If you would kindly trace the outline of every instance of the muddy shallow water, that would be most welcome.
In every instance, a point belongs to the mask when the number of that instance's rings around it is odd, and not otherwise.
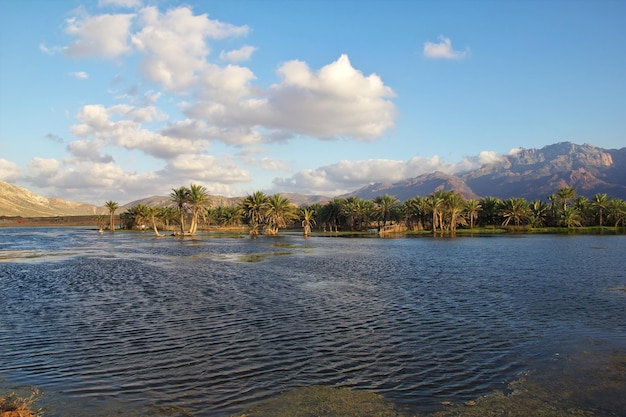
[[[352,392],[378,395],[403,413],[434,413],[445,404],[461,404],[498,391],[508,396],[514,389],[510,384],[542,370],[563,376],[569,359],[598,353],[614,356],[626,350],[626,236],[488,236],[469,238],[407,238],[397,239],[283,236],[254,239],[200,235],[195,239],[156,238],[150,233],[100,233],[79,228],[5,228],[0,239],[0,386],[37,386],[45,392],[47,416],[92,415],[149,415],[169,411],[198,416],[224,416],[247,412],[287,393],[309,392],[321,399],[328,393],[311,387],[348,388]],[[583,403],[587,410],[610,401],[605,390]],[[615,362],[597,359],[598,367],[620,368]],[[591,372],[578,374],[572,381],[591,381]],[[613,415],[611,409],[596,407],[593,415]]]

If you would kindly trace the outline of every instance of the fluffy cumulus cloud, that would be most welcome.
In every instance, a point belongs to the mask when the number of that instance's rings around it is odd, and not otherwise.
[[[372,74],[367,76],[353,67],[347,55],[341,55],[338,60],[325,66],[316,72],[312,72],[305,62],[297,61],[286,62],[277,70],[283,81],[271,87],[266,108],[265,125],[271,128],[289,131],[296,134],[328,139],[347,137],[365,141],[377,139],[383,136],[385,132],[393,127],[396,112],[395,105],[389,100],[395,96],[392,89],[384,84],[379,76]]]
[[[41,187],[73,189],[96,187],[98,191],[83,190],[82,198],[98,198],[103,189],[109,188],[123,200],[124,194],[136,189],[141,196],[149,189],[162,190],[192,181],[205,183],[213,192],[236,193],[236,186],[254,180],[244,165],[246,159],[221,150],[219,157],[210,153],[214,146],[232,150],[235,155],[273,143],[301,139],[372,141],[384,137],[393,129],[396,117],[395,93],[376,73],[366,74],[353,66],[347,55],[341,55],[334,61],[315,69],[299,59],[277,64],[276,78],[273,84],[260,85],[253,70],[242,63],[251,60],[257,48],[243,41],[250,31],[249,26],[226,23],[195,12],[189,5],[164,10],[156,6],[145,6],[141,0],[98,0],[99,15],[78,7],[65,22],[64,29],[70,40],[62,47],[39,46],[44,53],[54,54],[58,51],[74,58],[95,58],[112,60],[129,74],[138,74],[139,80],[128,80],[118,75],[111,84],[116,90],[109,92],[112,102],[93,102],[80,108],[65,140],[50,134],[47,139],[66,145],[67,157],[57,160],[34,158],[27,169],[30,176]],[[412,169],[409,162],[377,161],[343,162],[294,174],[290,179],[276,180],[295,187],[311,185],[297,190],[339,190],[367,181],[400,177]],[[128,151],[144,153],[158,162],[153,171],[137,173],[121,168]],[[291,167],[283,160],[255,157],[255,169],[266,172],[292,172]],[[0,175],[10,179],[27,175],[11,162],[0,160]],[[77,71],[68,74],[79,79],[89,79],[87,72]]]
[[[128,105],[116,105],[107,108],[101,105],[86,105],[80,111],[76,117],[83,123],[72,126],[71,132],[82,139],[69,144],[68,149],[76,156],[102,162],[111,160],[106,156],[99,156],[99,149],[105,145],[119,147],[131,150],[138,150],[155,157],[166,160],[173,158],[180,154],[194,150],[200,152],[206,150],[208,144],[205,139],[195,138],[179,138],[165,135],[143,127],[143,123],[164,120],[167,116],[152,106],[140,108]]]
[[[16,181],[24,177],[24,172],[22,168],[17,164],[11,161],[5,160],[7,159],[0,158],[0,180],[7,182]]]
[[[220,160],[213,156],[209,155],[201,155],[189,153],[180,155],[170,161],[166,169],[175,176],[180,177],[194,178],[198,181],[207,182],[217,182],[228,183],[247,182],[251,179],[249,173],[229,160]]]
[[[237,26],[211,19],[205,14],[195,16],[189,7],[181,7],[162,13],[155,7],[146,7],[139,12],[138,23],[142,29],[132,36],[132,43],[144,56],[142,67],[144,75],[167,90],[180,92],[193,87],[199,75],[207,64],[206,58],[210,52],[210,48],[206,41],[207,38],[218,39],[234,36],[242,36],[248,33],[247,26]]]
[[[450,38],[439,36],[438,38],[439,42],[437,43],[430,42],[428,41],[424,43],[423,52],[424,56],[428,58],[441,59],[461,59],[466,57],[469,53],[469,48],[467,48],[463,51],[457,51],[453,49],[452,44]]]
[[[87,15],[78,17],[73,17],[67,20],[65,29],[66,33],[76,38],[76,40],[69,44],[64,51],[67,55],[75,57],[102,57],[111,58],[130,53],[131,49],[128,41],[129,39],[132,14],[101,14],[103,15],[91,16]]]

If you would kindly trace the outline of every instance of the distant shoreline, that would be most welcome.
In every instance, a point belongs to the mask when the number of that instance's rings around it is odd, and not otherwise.
[[[597,226],[585,227],[551,227],[531,228],[527,226],[503,226],[497,227],[467,229],[463,228],[453,231],[437,231],[434,236],[464,236],[498,234],[605,234],[614,235],[626,234],[626,227]],[[97,231],[98,215],[81,215],[76,216],[32,217],[10,216],[0,216],[0,228],[7,227],[88,227]],[[381,234],[382,237],[421,236],[433,235],[432,230],[410,231],[404,231]],[[370,235],[372,232],[356,232],[352,231],[326,232],[314,230],[310,236],[363,235]],[[211,226],[209,231],[232,231],[236,229],[237,233],[248,234],[248,227],[240,228]],[[160,229],[161,232],[170,232],[178,227],[173,227],[169,229]],[[119,215],[115,215],[115,223],[119,225]],[[284,231],[291,231],[298,230],[288,228]],[[119,231],[132,231],[123,229],[115,229]],[[207,232],[207,230],[199,230],[199,232]]]
[[[63,226],[92,226],[93,228],[97,228],[97,221],[98,215],[81,215],[79,216],[64,216],[42,217],[3,216],[0,216],[0,227],[28,227]],[[119,216],[115,216],[116,221],[119,225]]]

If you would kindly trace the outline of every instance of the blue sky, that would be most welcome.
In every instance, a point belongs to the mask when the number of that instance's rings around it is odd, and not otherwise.
[[[610,148],[626,147],[626,1],[377,1],[373,0],[297,1],[49,0],[0,1],[0,178],[46,196],[99,204],[111,199],[123,204],[143,197],[168,194],[172,188],[195,183],[205,185],[213,195],[240,196],[256,191],[335,195],[355,190],[371,182],[393,182],[438,170],[454,174],[496,160],[518,147],[537,148],[564,140]]]

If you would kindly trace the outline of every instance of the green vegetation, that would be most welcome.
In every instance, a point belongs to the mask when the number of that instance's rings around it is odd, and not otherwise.
[[[431,233],[435,234],[526,233],[561,233],[566,232],[607,233],[626,226],[626,201],[612,198],[605,194],[597,194],[590,199],[578,195],[574,188],[566,187],[547,197],[546,201],[535,200],[530,202],[518,197],[503,199],[489,196],[478,200],[466,200],[456,191],[438,190],[427,196],[416,196],[402,203],[392,196],[386,195],[367,200],[358,197],[336,198],[323,205],[318,204],[298,207],[280,194],[268,195],[260,191],[247,196],[235,207],[211,207],[209,194],[204,186],[192,185],[173,189],[171,195],[172,207],[153,208],[140,204],[131,208],[121,215],[122,228],[146,230],[146,223],[150,222],[157,237],[161,235],[158,230],[170,230],[182,236],[194,235],[197,230],[207,230],[211,227],[238,233],[245,228],[251,236],[264,235],[277,235],[281,229],[301,229],[305,237],[313,233],[368,233],[375,229],[380,235]],[[106,203],[112,218],[118,204],[110,201]]]

